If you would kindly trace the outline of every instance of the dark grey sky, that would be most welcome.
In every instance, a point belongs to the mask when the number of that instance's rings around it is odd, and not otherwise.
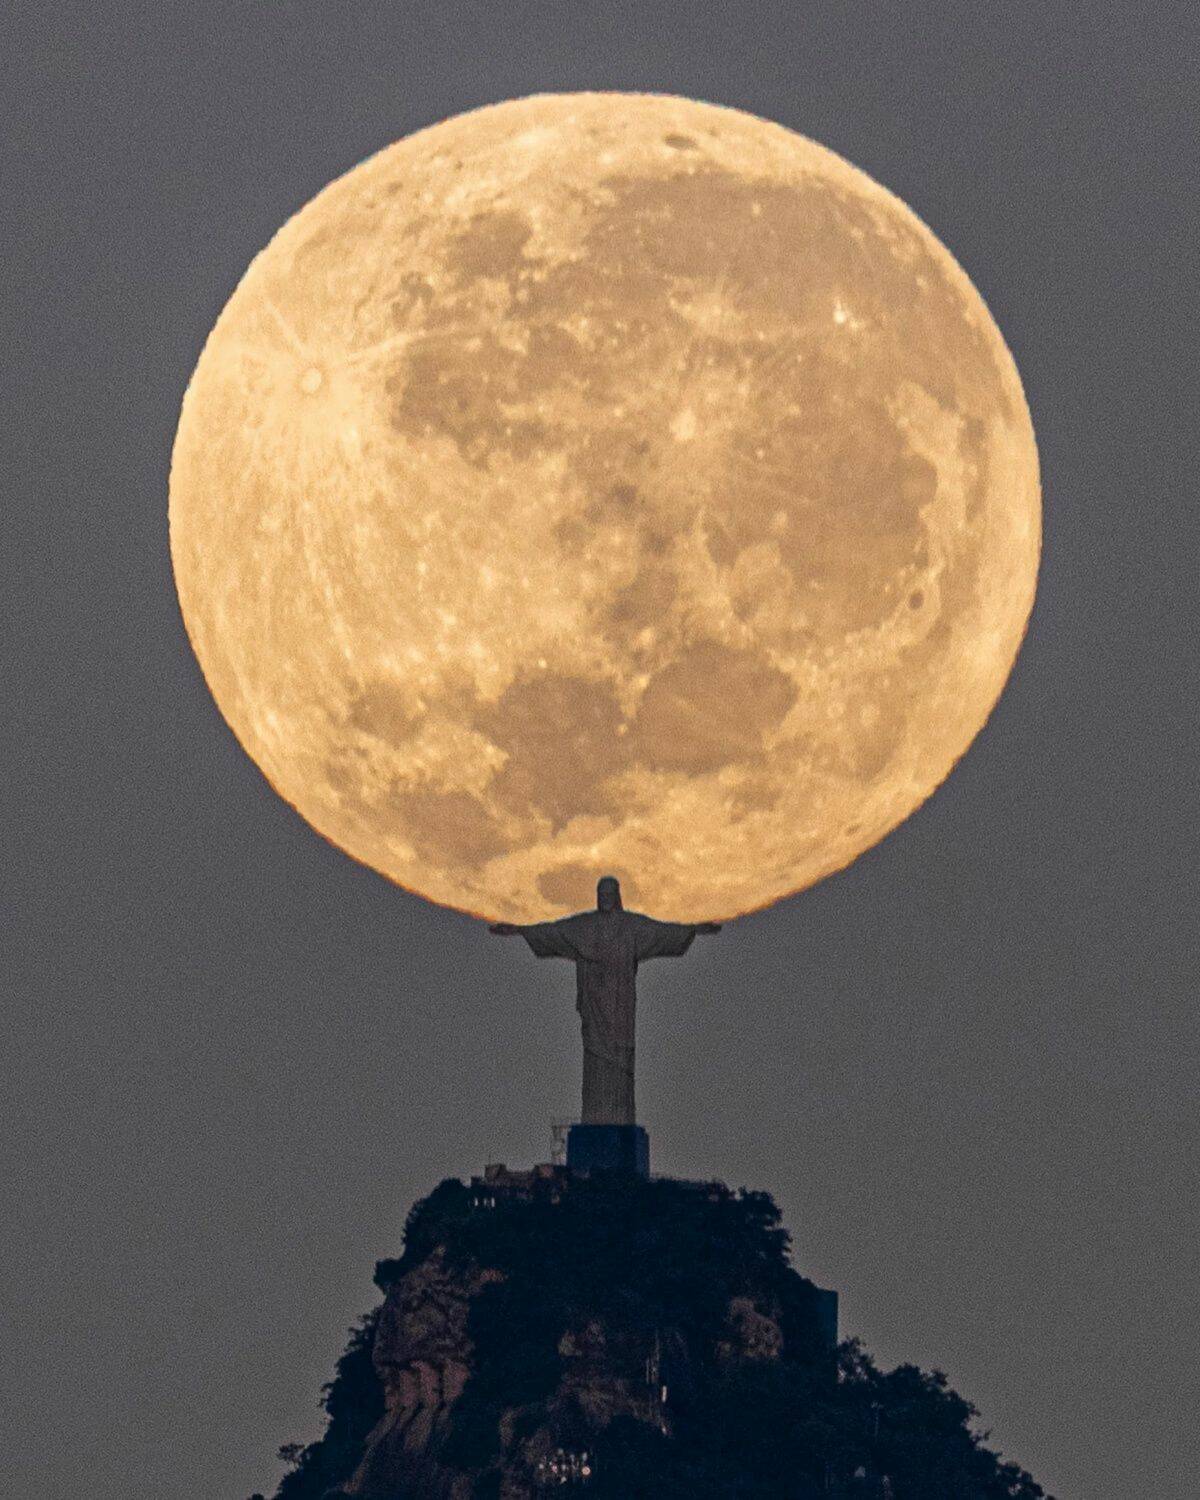
[[[982,1410],[995,1442],[1065,1500],[1193,1500],[1197,1489],[1196,969],[1197,333],[1197,11],[1193,5],[900,3],[375,3],[60,4],[7,7],[0,44],[6,293],[1,307],[4,657],[2,1216],[5,1488],[30,1500],[236,1500],[274,1482],[276,1444],[316,1432],[316,1398],[354,1317],[373,1303],[372,1260],[396,1251],[406,1207],[443,1177],[546,1156],[549,1118],[573,1111],[580,1059],[570,974],[393,888],[331,849],[276,798],[221,721],[185,643],[167,559],[166,474],[180,398],[206,332],[253,254],[322,184],[395,138],[463,109],[529,92],[594,88],[670,91],[744,108],[796,128],[844,154],[911,204],[974,278],[1016,355],[1039,436],[1047,510],[1040,598],[1016,674],[986,731],[933,802],[850,870],[645,976],[639,1094],[659,1170],[771,1189],[794,1232],[798,1267],[841,1292],[843,1324],[883,1360],[938,1365]]]

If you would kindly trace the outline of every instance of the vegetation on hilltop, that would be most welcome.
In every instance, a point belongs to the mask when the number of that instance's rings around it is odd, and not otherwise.
[[[563,1192],[497,1198],[482,1208],[469,1187],[447,1180],[409,1214],[402,1256],[378,1263],[375,1279],[385,1296],[434,1256],[464,1287],[482,1266],[501,1274],[471,1294],[467,1325],[470,1378],[449,1410],[436,1459],[442,1470],[469,1477],[476,1500],[500,1496],[502,1483],[535,1482],[526,1440],[539,1431],[567,1452],[587,1452],[589,1475],[578,1487],[599,1500],[813,1500],[829,1496],[915,1500],[1042,1500],[1044,1493],[1030,1476],[989,1449],[972,1406],[949,1388],[945,1375],[905,1365],[882,1373],[854,1340],[832,1350],[821,1338],[815,1288],[790,1267],[788,1237],[771,1196],[705,1184],[573,1179]],[[359,1467],[369,1434],[384,1412],[384,1391],[370,1355],[378,1310],[359,1323],[323,1397],[329,1423],[319,1442],[280,1450],[290,1466],[275,1500],[329,1500]],[[602,1421],[606,1392],[643,1391],[644,1405],[617,1399]],[[744,1310],[743,1325],[731,1325],[731,1308]]]

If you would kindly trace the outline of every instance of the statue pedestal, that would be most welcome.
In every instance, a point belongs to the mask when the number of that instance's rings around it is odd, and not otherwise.
[[[649,1178],[649,1144],[647,1132],[641,1125],[574,1124],[569,1131],[567,1146],[567,1167],[575,1171],[596,1172],[600,1171]]]

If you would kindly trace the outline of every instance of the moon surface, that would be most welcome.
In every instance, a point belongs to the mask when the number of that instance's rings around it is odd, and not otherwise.
[[[596,876],[617,873],[627,902],[673,920],[731,917],[806,888],[875,844],[935,790],[982,726],[1009,675],[1033,602],[1040,546],[1039,463],[1015,363],[979,295],[943,245],[898,199],[840,157],[788,129],[736,110],[663,95],[542,95],[475,110],[402,139],[333,182],[287,222],[247,270],[209,336],[183,401],[169,485],[171,554],[186,628],[221,713],[274,788],[329,840],[399,884],[441,905],[522,922],[593,904]]]

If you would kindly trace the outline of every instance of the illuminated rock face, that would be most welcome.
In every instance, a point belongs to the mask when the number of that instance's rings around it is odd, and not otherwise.
[[[1040,541],[1039,466],[1015,364],[977,291],[937,239],[901,202],[845,161],[795,133],[738,111],[665,96],[587,94],[517,100],[454,118],[387,148],[314,197],[252,264],[213,328],[184,400],[171,473],[171,550],[187,629],[220,710],[274,787],[331,841],[399,883],[443,904],[519,922],[584,906],[602,869],[622,876],[629,902],[679,922],[734,915],[804,888],[876,843],[938,786],[979,730],[1011,670],[1033,599]]]

